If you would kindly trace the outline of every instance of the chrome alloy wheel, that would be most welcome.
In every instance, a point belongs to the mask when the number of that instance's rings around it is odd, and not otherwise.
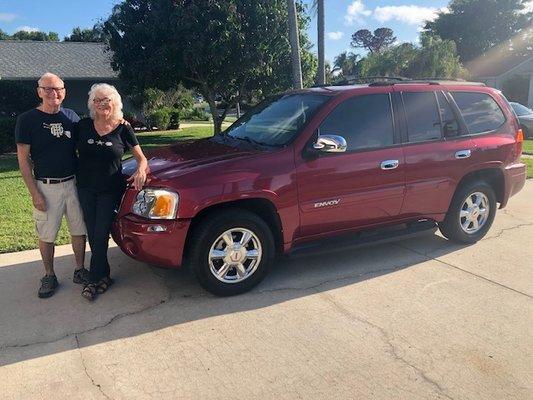
[[[226,231],[215,240],[209,251],[208,260],[211,273],[219,280],[225,283],[235,283],[240,282],[250,277],[257,269],[261,261],[262,253],[261,243],[256,235],[248,229],[237,227]]]
[[[488,197],[483,193],[479,192],[475,192],[468,195],[461,208],[460,215],[459,213],[460,224],[464,232],[468,234],[474,234],[483,228],[488,219],[490,208]]]

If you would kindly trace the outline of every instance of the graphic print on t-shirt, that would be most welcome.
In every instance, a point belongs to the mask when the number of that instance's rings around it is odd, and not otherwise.
[[[109,147],[114,145],[113,144],[113,143],[109,141],[105,142],[101,141],[102,140],[94,141],[94,139],[89,139],[88,138],[87,143],[91,145],[95,144],[100,146],[104,145]]]
[[[46,124],[48,123],[44,123],[42,124],[43,128],[50,130],[51,134],[56,137],[58,138],[64,135],[68,138],[71,138],[71,132],[68,130],[64,130],[62,123],[54,123]]]

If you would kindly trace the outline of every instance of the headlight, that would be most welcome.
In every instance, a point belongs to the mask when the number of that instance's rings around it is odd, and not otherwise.
[[[133,205],[132,210],[133,213],[140,216],[152,219],[172,219],[176,218],[179,199],[179,195],[177,193],[162,189],[144,189],[139,192]]]

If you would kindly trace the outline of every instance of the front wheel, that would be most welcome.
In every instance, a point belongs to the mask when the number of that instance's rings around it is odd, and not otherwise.
[[[439,223],[439,228],[441,232],[446,238],[460,243],[471,244],[476,242],[484,237],[492,225],[496,211],[496,197],[493,188],[485,182],[477,182],[464,183],[455,194],[447,214],[443,222]]]
[[[236,295],[247,291],[254,287],[266,276],[274,256],[274,241],[272,233],[266,223],[255,214],[245,210],[233,209],[224,209],[217,213],[211,214],[196,227],[190,238],[191,242],[189,261],[201,285],[207,290],[215,295],[224,296]]]

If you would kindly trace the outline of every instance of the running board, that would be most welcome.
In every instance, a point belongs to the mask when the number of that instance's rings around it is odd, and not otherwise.
[[[295,246],[287,255],[291,258],[297,258],[312,255],[324,254],[367,246],[391,242],[410,238],[425,234],[435,233],[437,229],[437,224],[433,221],[424,220],[420,222],[396,225],[377,229],[341,235],[304,243]]]

